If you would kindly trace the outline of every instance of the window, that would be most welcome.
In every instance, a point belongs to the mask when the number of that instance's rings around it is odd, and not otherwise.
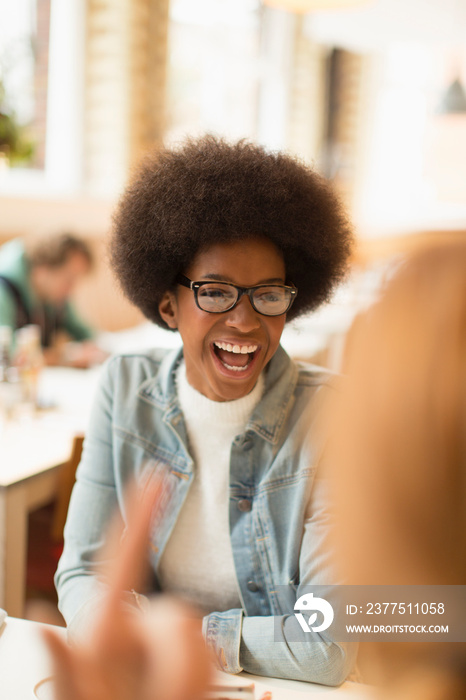
[[[2,194],[52,194],[73,193],[80,188],[82,180],[82,110],[84,50],[84,3],[78,0],[17,0],[13,3],[8,0],[0,0],[1,23],[0,28],[0,76],[6,92],[1,108],[13,116],[24,139],[32,144],[32,154],[30,160],[10,158],[12,167],[1,169],[0,190]]]

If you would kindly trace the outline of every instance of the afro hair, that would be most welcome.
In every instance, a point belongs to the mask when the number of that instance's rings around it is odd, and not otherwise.
[[[271,240],[283,254],[288,282],[292,282],[298,289],[298,296],[287,316],[287,321],[315,308],[328,299],[335,286],[345,275],[352,243],[352,230],[343,207],[329,182],[311,169],[288,155],[268,152],[259,146],[243,140],[233,145],[211,135],[184,143],[179,149],[159,149],[145,159],[123,195],[115,212],[110,243],[110,259],[124,293],[148,318],[163,327],[167,328],[158,311],[158,305],[166,291],[174,288],[176,276],[187,268],[199,251],[217,243],[242,240],[254,237],[265,237]]]

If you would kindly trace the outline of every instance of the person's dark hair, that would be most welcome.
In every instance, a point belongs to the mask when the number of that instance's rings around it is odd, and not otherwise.
[[[89,245],[83,240],[69,233],[60,233],[36,239],[32,239],[26,243],[25,248],[28,260],[32,267],[43,266],[51,268],[58,268],[67,263],[70,256],[77,253],[82,255],[88,262],[91,268],[93,264],[93,256]]]
[[[268,153],[260,146],[244,141],[231,145],[222,139],[205,135],[199,139],[187,141],[180,149],[160,149],[145,159],[123,196],[116,210],[110,246],[110,259],[124,293],[149,319],[166,328],[158,312],[158,305],[164,293],[174,287],[175,276],[187,268],[199,251],[216,243],[242,240],[258,236],[270,239],[283,253],[288,281],[294,283],[298,289],[298,296],[287,316],[287,320],[315,308],[330,297],[332,290],[345,274],[352,242],[352,231],[343,207],[328,181],[292,157],[279,153]]]

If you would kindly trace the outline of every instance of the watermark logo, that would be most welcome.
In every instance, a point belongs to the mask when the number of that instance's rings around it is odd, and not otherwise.
[[[397,586],[383,585],[317,585],[302,584],[297,595],[288,584],[273,587],[287,620],[285,626],[282,616],[276,615],[274,622],[274,641],[283,643],[285,634],[286,643],[293,642],[316,644],[321,643],[323,634],[338,643],[371,641],[378,642],[466,642],[466,585],[401,585]]]
[[[315,597],[313,593],[306,593],[298,598],[294,606],[294,610],[303,611],[310,616],[307,622],[302,612],[295,612],[295,615],[302,629],[305,633],[316,632],[320,632],[329,628],[333,621],[334,617],[334,612],[330,603],[324,599],[319,597]],[[313,626],[317,619],[317,612],[323,613],[323,622],[317,626]]]

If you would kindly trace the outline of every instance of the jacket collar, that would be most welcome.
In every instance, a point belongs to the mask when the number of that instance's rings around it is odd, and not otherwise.
[[[265,385],[263,397],[253,412],[247,426],[247,430],[253,431],[270,443],[275,444],[279,441],[279,436],[293,403],[293,397],[298,375],[297,368],[280,345],[267,367],[265,377]],[[171,418],[180,411],[177,395],[175,378],[177,369],[183,357],[183,349],[179,348],[168,353],[162,360],[157,376],[152,378],[141,387],[141,394],[165,412],[165,421]]]

